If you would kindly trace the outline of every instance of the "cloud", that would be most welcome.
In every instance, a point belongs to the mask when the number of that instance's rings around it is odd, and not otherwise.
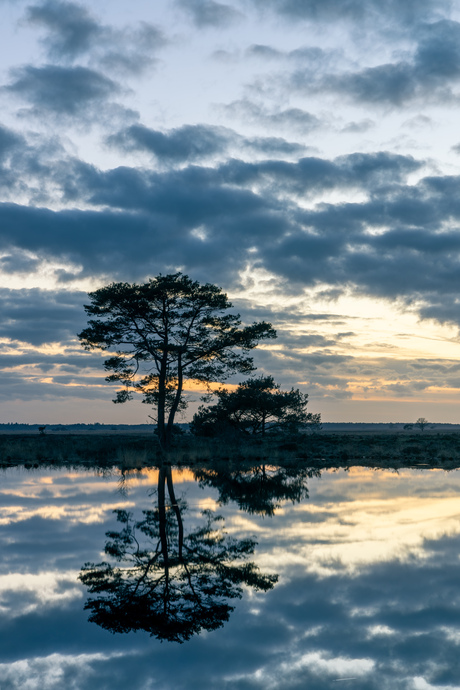
[[[107,138],[107,143],[126,152],[135,151],[143,151],[152,154],[159,161],[169,164],[179,164],[220,157],[234,149],[240,151],[245,149],[268,155],[298,155],[307,149],[298,143],[287,141],[280,137],[261,137],[245,138],[229,128],[201,124],[184,126],[164,132],[148,128],[143,125],[137,124],[130,126]]]
[[[292,88],[303,91],[319,93],[332,92],[341,95],[349,100],[364,104],[400,107],[412,102],[423,100],[424,103],[457,102],[458,94],[452,89],[460,82],[460,23],[448,20],[441,20],[432,23],[419,25],[415,31],[416,41],[415,50],[402,60],[365,68],[358,71],[345,71],[319,75],[309,67],[302,67],[293,72],[290,84]]]
[[[98,21],[85,7],[76,3],[57,0],[48,0],[44,3],[29,7],[26,21],[33,26],[42,27],[49,33],[42,41],[51,60],[57,61],[72,62],[78,58],[88,58],[90,69],[96,65],[106,70],[124,75],[137,75],[156,64],[156,53],[169,42],[160,28],[148,22],[141,22],[137,27],[127,26],[121,29],[111,27]]]
[[[71,2],[61,2],[57,0],[49,0],[40,5],[31,6],[28,8],[27,19],[29,23],[46,27],[52,35],[44,41],[48,48],[50,55],[56,58],[68,58],[73,59],[82,54],[88,52],[95,40],[99,38],[102,30],[100,24],[93,18],[88,10],[81,5]]]
[[[344,133],[362,133],[366,132],[375,127],[375,122],[368,118],[363,119],[363,120],[355,122],[355,121],[347,123],[340,131]]]
[[[227,149],[229,144],[235,137],[233,132],[223,127],[204,125],[186,125],[165,133],[148,128],[142,125],[133,125],[108,138],[108,144],[115,145],[125,151],[147,151],[160,160],[175,163],[198,160],[223,153]]]
[[[10,129],[0,125],[0,187],[5,195],[7,190],[17,190],[25,187],[24,180],[17,175],[18,168],[22,168],[26,165],[24,158],[27,151],[27,145],[24,137]]]
[[[315,70],[324,69],[333,63],[343,63],[344,57],[342,50],[325,50],[316,46],[304,46],[288,51],[282,51],[271,46],[262,44],[252,44],[245,52],[246,57],[272,61],[273,60],[285,60],[299,62],[305,67],[308,64],[310,70]]]
[[[255,151],[271,156],[276,155],[298,156],[313,148],[293,142],[288,141],[281,137],[252,137],[254,138],[249,138],[244,141],[244,146]]]
[[[275,129],[284,128],[302,133],[308,133],[322,126],[322,121],[312,114],[299,108],[290,108],[275,110],[271,110],[262,105],[256,103],[247,99],[235,101],[222,107],[222,110],[231,117],[237,117],[244,121],[257,124],[268,128]]]
[[[85,293],[56,292],[43,290],[37,288],[12,290],[0,288],[0,300],[2,304],[2,320],[0,324],[0,338],[16,340],[36,346],[56,342],[64,342],[74,338],[79,326],[83,326],[86,322],[83,306],[86,297]]]
[[[76,117],[87,116],[102,103],[120,92],[120,88],[115,82],[98,72],[81,66],[73,67],[64,67],[53,65],[46,65],[42,67],[34,67],[30,65],[16,71],[15,80],[4,89],[15,95],[22,97],[32,105],[32,109],[35,114],[52,113],[58,116]]]
[[[230,26],[244,18],[242,14],[230,5],[209,0],[177,0],[177,4],[191,16],[195,25],[201,28],[206,27],[216,27],[223,28]]]
[[[141,22],[140,26],[136,28],[128,27],[122,30],[104,29],[104,39],[95,50],[98,64],[104,69],[119,73],[123,76],[138,75],[152,69],[158,62],[156,55],[160,49],[167,45],[168,41],[161,29],[147,22]],[[117,48],[113,48],[114,44]]]
[[[277,60],[281,57],[283,57],[283,52],[270,46],[262,44],[252,44],[246,51],[246,55],[249,57],[254,57],[271,60],[275,59]]]
[[[123,129],[117,136],[123,146],[143,147],[170,166],[164,170],[123,166],[105,171],[70,157],[36,170],[41,188],[59,191],[61,205],[77,204],[81,209],[51,210],[5,203],[0,205],[0,246],[4,273],[39,269],[43,261],[55,266],[55,277],[62,282],[87,276],[101,279],[140,280],[160,272],[181,269],[200,280],[205,279],[229,286],[238,284],[240,273],[248,264],[266,269],[295,291],[318,286],[338,292],[351,289],[360,294],[401,300],[421,310],[421,316],[459,323],[456,298],[460,248],[456,226],[460,219],[457,177],[440,175],[422,178],[415,184],[406,183],[412,173],[420,174],[424,163],[411,157],[382,152],[341,156],[331,160],[311,156],[292,161],[276,158],[277,147],[284,155],[296,155],[296,146],[277,138],[245,139],[230,130],[200,126],[160,132],[143,127]],[[242,149],[271,153],[274,158],[259,160],[226,159],[208,166],[194,164],[193,158],[217,156],[241,142]],[[6,146],[15,146],[16,139],[7,131]],[[32,163],[29,159],[26,166],[33,185]],[[324,202],[325,193],[338,196]]]
[[[22,136],[7,128],[0,125],[0,161],[5,159],[11,152],[19,146],[23,144],[24,140]]]
[[[326,22],[339,22],[345,19],[354,21],[373,20],[394,20],[405,23],[412,23],[428,16],[436,16],[439,12],[446,11],[450,8],[450,0],[408,0],[402,3],[395,0],[252,0],[253,4],[263,10],[269,9],[278,14],[293,21],[304,20]]]

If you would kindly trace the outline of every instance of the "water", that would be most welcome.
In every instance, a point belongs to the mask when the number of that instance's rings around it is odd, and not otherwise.
[[[389,472],[360,469],[294,477],[269,467],[262,471],[230,476],[208,470],[197,476],[190,470],[170,473],[175,491],[171,502],[166,474],[159,478],[158,470],[147,470],[123,477],[117,469],[103,475],[90,471],[8,469],[0,474],[0,612],[0,688],[28,690],[81,689],[187,690],[223,688],[227,690],[325,688],[420,690],[460,688],[460,473],[436,470]],[[164,538],[168,541],[169,588],[165,596]],[[179,524],[183,527],[182,555],[178,555]],[[209,522],[218,513],[224,520]],[[90,573],[86,584],[78,577]]]

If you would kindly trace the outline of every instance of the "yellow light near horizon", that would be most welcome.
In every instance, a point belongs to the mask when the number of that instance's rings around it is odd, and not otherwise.
[[[450,495],[446,492],[443,480],[439,482],[440,489],[432,478],[442,480],[445,473],[441,469],[417,476],[417,490],[426,485],[430,488],[430,495],[420,491],[413,492],[406,483],[405,493],[401,493],[401,480],[411,481],[415,474],[409,470],[402,470],[398,473],[380,472],[363,468],[353,468],[347,473],[327,473],[310,487],[312,501],[319,497],[318,502],[293,505],[285,502],[281,512],[284,516],[283,536],[292,545],[289,550],[274,547],[260,556],[259,565],[271,569],[288,578],[291,565],[302,565],[306,570],[326,577],[344,569],[352,573],[367,565],[394,559],[403,561],[415,557],[421,559],[426,558],[425,540],[460,534],[460,501],[456,493],[457,481]],[[244,530],[258,532],[260,541],[266,538],[270,544],[270,526],[238,515],[227,524],[227,530],[235,535]],[[347,500],[328,500],[327,488],[334,496],[347,495]]]

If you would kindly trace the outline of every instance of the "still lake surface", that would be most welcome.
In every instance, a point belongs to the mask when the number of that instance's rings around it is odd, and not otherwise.
[[[421,690],[460,688],[460,472],[436,470],[373,471],[361,468],[293,477],[274,467],[225,477],[213,471],[174,470],[163,485],[155,468],[123,475],[116,468],[103,474],[90,470],[21,468],[7,469],[0,474],[0,536],[2,557],[0,575],[0,687],[4,690],[106,689],[167,690],[327,689],[331,688]],[[164,552],[166,542],[169,550],[166,586]],[[94,580],[84,583],[78,575],[90,572]],[[177,546],[183,528],[181,554]],[[166,486],[164,500],[157,490]],[[185,639],[183,643],[160,638]]]

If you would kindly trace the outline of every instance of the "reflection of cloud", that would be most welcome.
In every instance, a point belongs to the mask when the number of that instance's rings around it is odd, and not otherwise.
[[[98,506],[89,505],[82,505],[69,507],[65,506],[47,506],[29,509],[13,505],[4,508],[0,508],[0,525],[8,525],[33,518],[40,518],[46,520],[64,520],[71,523],[82,524],[102,523],[104,521],[106,514],[116,509],[125,509],[131,506],[132,502],[122,501],[113,501],[115,502],[102,504]],[[4,492],[4,496],[8,496],[8,492]],[[17,497],[17,493],[12,495]]]
[[[83,599],[82,589],[76,583],[76,571],[44,572],[37,574],[11,573],[7,575],[0,575],[0,609],[3,615],[10,617],[18,617],[50,605],[55,606],[64,605],[75,599]]]
[[[54,653],[44,657],[40,656],[7,664],[0,664],[0,681],[5,689],[12,690],[23,688],[46,688],[50,690],[56,690],[69,682],[73,684],[78,683],[78,687],[85,687],[89,689],[94,672],[92,666],[108,662],[122,654],[114,654],[92,653],[75,655]],[[35,684],[36,679],[39,685]]]
[[[259,566],[273,556],[273,571],[284,573],[279,585],[270,594],[246,596],[239,602],[231,620],[220,632],[198,637],[178,650],[142,636],[113,636],[87,623],[72,575],[74,565],[99,556],[105,530],[113,526],[108,515],[104,525],[81,525],[80,532],[68,521],[30,520],[1,530],[11,543],[2,543],[4,577],[0,577],[3,603],[17,610],[7,609],[0,621],[1,650],[0,684],[8,690],[22,690],[28,678],[35,678],[37,688],[83,687],[89,690],[109,686],[115,690],[147,688],[153,679],[160,690],[171,690],[171,678],[176,688],[195,690],[197,676],[204,690],[220,687],[238,690],[317,688],[327,690],[346,677],[359,690],[406,690],[417,687],[456,687],[458,675],[458,637],[460,633],[460,597],[458,584],[460,537],[453,513],[459,490],[458,473],[404,471],[400,474],[356,469],[349,472],[324,473],[320,479],[309,480],[310,498],[301,508],[288,503],[270,520],[235,514],[230,505],[220,508],[240,538],[257,533],[256,557]],[[106,481],[74,472],[62,473],[22,473],[4,472],[2,483],[24,495],[23,504],[27,507],[27,495],[52,505],[54,498],[34,494],[34,477],[54,480],[38,483],[59,495],[67,480],[77,493],[70,501],[83,504],[90,485]],[[366,563],[353,554],[355,568],[349,569],[336,557],[335,546],[362,544],[366,533],[383,549]],[[155,482],[154,471],[128,481],[129,495],[139,508],[151,506],[144,480]],[[197,512],[201,501],[214,500],[192,481],[182,484]],[[314,567],[320,550],[331,550],[327,574]],[[41,570],[43,558],[49,563],[61,562],[66,579],[58,583],[55,569]],[[418,529],[417,550],[405,548]],[[391,535],[393,552],[384,552],[387,535]],[[103,494],[93,493],[92,505],[104,502]],[[17,584],[10,573],[23,573]],[[80,477],[84,495],[78,494]],[[178,476],[190,480],[188,473]]]
[[[264,567],[271,567],[284,578],[289,578],[289,572],[294,565],[302,565],[307,571],[322,576],[333,576],[338,572],[358,573],[364,566],[399,558],[403,564],[417,558],[422,561],[426,558],[425,543],[427,539],[434,539],[444,534],[460,534],[460,514],[457,483],[452,484],[446,491],[446,475],[443,471],[420,474],[408,470],[393,474],[353,468],[347,473],[323,473],[321,481],[310,481],[310,494],[313,499],[294,506],[287,504],[277,514],[285,543],[281,546],[274,542],[273,551],[267,550],[262,557]],[[227,521],[229,529],[238,533],[242,530],[257,530],[258,539],[271,542],[270,533],[273,525],[238,515]]]

